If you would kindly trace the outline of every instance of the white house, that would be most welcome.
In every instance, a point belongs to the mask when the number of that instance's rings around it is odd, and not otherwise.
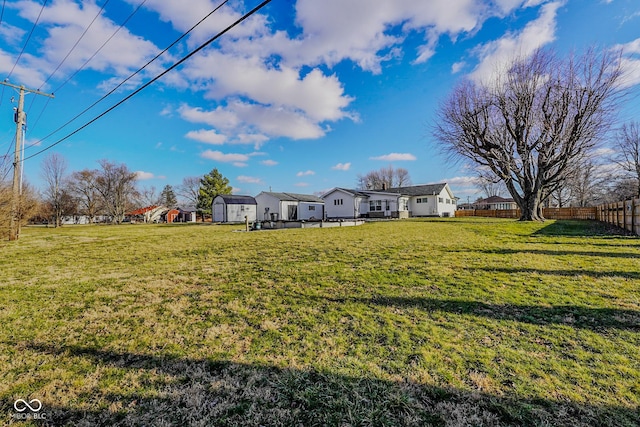
[[[262,192],[255,197],[257,204],[257,220],[319,220],[323,219],[324,215],[325,202],[318,196],[292,193],[266,192]]]
[[[371,217],[372,218],[396,217],[397,218],[408,217],[408,205],[409,197],[404,195],[388,191],[364,190],[355,190],[336,187],[322,196],[325,202],[325,210],[327,219]]]
[[[457,199],[456,199],[447,183],[432,184],[392,188],[385,191],[401,194],[409,197],[409,216],[414,217],[430,216],[453,217],[457,208]]]
[[[327,219],[368,217],[371,218],[401,218],[425,216],[454,216],[456,208],[456,200],[448,185],[444,183],[442,184],[424,185],[394,188],[382,190],[356,190],[341,188],[334,188],[322,196],[325,202],[325,211]]]
[[[213,199],[212,208],[212,214],[213,222],[226,222],[230,223],[235,222],[245,222],[245,216],[251,222],[255,221],[257,217],[257,202],[253,197],[240,195],[218,195]]]

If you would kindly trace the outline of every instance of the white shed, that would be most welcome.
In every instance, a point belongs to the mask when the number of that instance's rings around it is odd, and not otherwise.
[[[240,195],[218,195],[213,199],[212,208],[212,214],[213,222],[223,222],[227,223],[240,222],[245,222],[245,216],[251,222],[255,221],[257,217],[257,202],[253,197]]]
[[[257,220],[322,220],[324,217],[324,201],[317,196],[311,195],[292,193],[266,192],[262,192],[255,197],[257,204]]]

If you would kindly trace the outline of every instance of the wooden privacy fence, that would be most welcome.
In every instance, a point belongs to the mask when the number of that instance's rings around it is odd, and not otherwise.
[[[547,219],[565,219],[596,220],[614,225],[632,232],[637,235],[640,235],[640,199],[634,199],[620,202],[605,204],[595,207],[543,208],[543,216]],[[473,216],[503,218],[520,218],[520,209],[514,209],[512,210],[459,210],[455,212],[455,217],[466,217]]]
[[[543,216],[547,219],[570,219],[593,220],[597,219],[596,207],[568,207],[566,208],[543,208]],[[501,218],[520,218],[520,209],[511,209],[509,210],[460,210],[456,211],[456,217],[462,217],[475,216]]]
[[[640,235],[640,199],[633,199],[614,203],[604,204],[596,207],[597,213],[597,220],[608,223],[632,232],[637,235]]]

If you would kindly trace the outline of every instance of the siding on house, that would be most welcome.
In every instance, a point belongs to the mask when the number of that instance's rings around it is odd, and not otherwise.
[[[308,220],[312,218],[320,220],[324,218],[324,210],[325,202],[317,196],[294,193],[262,192],[256,196],[258,217],[259,220]]]
[[[351,218],[363,216],[376,217],[440,216],[454,216],[456,208],[456,200],[447,183],[393,188],[385,190],[353,190],[341,188],[335,188],[322,196],[325,201],[325,207],[328,218]]]

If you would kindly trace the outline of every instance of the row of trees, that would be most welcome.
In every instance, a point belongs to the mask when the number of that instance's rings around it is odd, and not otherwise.
[[[53,153],[46,157],[42,163],[41,174],[45,184],[43,191],[44,215],[50,219],[54,226],[59,226],[63,217],[70,215],[86,215],[91,223],[99,215],[104,215],[117,224],[122,223],[127,212],[145,206],[158,205],[176,209],[180,203],[196,208],[204,220],[205,216],[211,213],[211,204],[214,197],[219,194],[231,194],[230,182],[216,168],[202,177],[186,177],[176,191],[171,185],[166,185],[158,195],[154,187],[137,188],[137,174],[129,170],[125,164],[119,164],[106,160],[99,161],[99,169],[86,169],[66,175],[67,161],[60,154]]]
[[[53,152],[43,160],[41,168],[42,178],[45,184],[42,192],[44,205],[43,215],[50,218],[54,226],[60,226],[63,216],[80,214],[87,216],[92,223],[99,214],[109,217],[114,224],[122,223],[127,212],[135,206],[135,201],[139,198],[139,193],[136,187],[137,175],[124,164],[119,164],[106,160],[99,160],[99,169],[86,169],[67,174],[67,163],[63,156]]]

